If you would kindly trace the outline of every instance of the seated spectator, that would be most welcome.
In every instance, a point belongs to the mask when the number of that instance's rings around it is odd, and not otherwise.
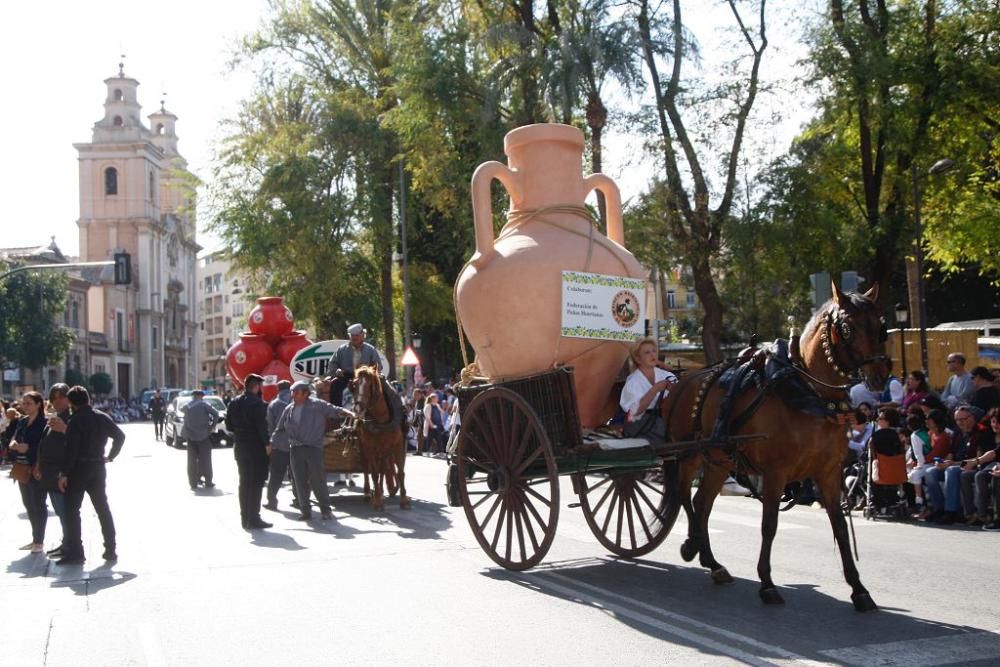
[[[874,410],[872,404],[865,402],[861,402],[855,411],[855,424],[848,429],[848,442],[849,448],[853,455],[852,460],[859,458],[866,446],[875,428],[875,423],[873,419]]]
[[[924,472],[934,465],[927,462],[927,457],[931,452],[931,441],[922,412],[920,415],[914,414],[907,417],[907,428],[910,432],[907,466],[909,471],[908,479],[914,489],[914,502],[916,506],[916,519],[921,520],[926,520],[931,512],[924,502],[923,484]]]
[[[910,372],[906,379],[904,396],[901,405],[903,412],[908,412],[910,406],[919,405],[920,401],[930,393],[929,387],[926,379],[926,375],[920,370],[915,370]]]
[[[863,401],[878,407],[899,407],[904,399],[904,389],[902,384],[892,373],[892,364],[891,360],[886,363],[890,374],[884,386],[877,390],[870,386],[867,379],[855,385],[850,389],[849,397],[853,406],[858,407]]]
[[[975,425],[964,455],[960,484],[963,509],[966,515],[966,524],[972,526],[984,525],[989,522],[990,486],[992,479],[992,470],[996,467],[1000,453],[1000,408],[992,408],[987,421],[989,428],[981,423]]]
[[[971,398],[974,391],[971,374],[965,371],[966,360],[965,355],[959,352],[948,354],[947,361],[947,367],[951,375],[947,381],[944,389],[941,394],[941,400],[949,409],[953,409],[962,403],[968,402]]]
[[[952,438],[946,427],[947,414],[940,410],[933,410],[927,415],[926,424],[930,439],[931,449],[927,455],[930,465],[925,468],[922,481],[925,487],[926,497],[931,513],[924,516],[939,523],[953,523],[959,510],[959,505],[957,477],[953,483],[954,491],[946,494],[942,486],[946,480],[945,472],[953,466],[954,457]]]
[[[971,405],[978,408],[985,414],[989,413],[992,409],[1000,406],[1000,391],[993,382],[993,375],[985,366],[977,366],[971,371],[972,381],[975,388],[973,395],[970,401]]]

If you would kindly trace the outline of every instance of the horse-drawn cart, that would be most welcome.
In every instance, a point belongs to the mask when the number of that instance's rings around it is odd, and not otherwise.
[[[736,436],[715,443],[705,440],[662,443],[640,438],[623,438],[612,435],[585,434],[578,419],[572,368],[562,367],[544,373],[505,382],[474,384],[458,388],[462,425],[454,458],[458,473],[450,477],[478,543],[495,562],[508,569],[525,570],[541,562],[554,539],[559,515],[561,475],[571,475],[573,488],[590,529],[600,543],[612,553],[635,558],[653,550],[668,536],[681,507],[681,491],[677,483],[677,462],[682,456],[711,447],[726,447],[757,436]]]

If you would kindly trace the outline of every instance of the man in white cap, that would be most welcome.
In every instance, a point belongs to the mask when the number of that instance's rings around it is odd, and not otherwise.
[[[352,414],[345,409],[311,396],[311,385],[303,381],[296,381],[291,387],[292,403],[285,407],[271,436],[272,441],[277,437],[286,436],[289,445],[293,482],[296,487],[301,513],[300,520],[310,520],[309,488],[315,493],[324,520],[332,518],[329,495],[323,461],[324,438],[327,419]]]
[[[329,369],[330,374],[334,377],[331,387],[330,401],[335,405],[341,406],[343,401],[343,393],[346,388],[356,369],[362,366],[375,366],[380,368],[380,356],[375,347],[365,341],[366,332],[362,324],[356,323],[349,326],[347,331],[351,341],[341,345],[331,359]]]

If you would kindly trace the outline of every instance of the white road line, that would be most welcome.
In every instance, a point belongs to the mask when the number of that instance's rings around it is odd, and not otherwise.
[[[597,586],[578,581],[551,571],[545,571],[532,578],[541,586],[549,587],[563,595],[588,599],[593,605],[612,611],[617,614],[670,633],[697,644],[734,658],[758,665],[783,664],[786,660],[799,665],[826,665],[833,664],[814,661],[780,647],[761,642],[753,638],[702,622],[684,615],[668,611]],[[711,633],[728,640],[741,643],[773,658],[763,658],[730,645],[706,637],[703,632]],[[624,604],[640,608],[658,616],[682,623],[700,631],[696,632],[659,620],[654,617],[607,600],[619,600]],[[547,581],[538,582],[540,578],[561,580],[566,586]],[[598,600],[593,596],[599,596],[606,601]]]
[[[987,631],[968,633],[958,633],[942,637],[915,639],[818,651],[822,654],[842,664],[916,667],[963,663],[977,661],[1000,661],[1000,633]]]

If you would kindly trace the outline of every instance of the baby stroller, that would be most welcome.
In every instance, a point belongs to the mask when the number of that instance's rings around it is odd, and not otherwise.
[[[893,428],[884,428],[874,432],[865,450],[864,468],[866,475],[864,516],[869,519],[904,519],[908,517],[908,505],[904,485],[907,481],[907,475],[904,449],[897,430]]]

